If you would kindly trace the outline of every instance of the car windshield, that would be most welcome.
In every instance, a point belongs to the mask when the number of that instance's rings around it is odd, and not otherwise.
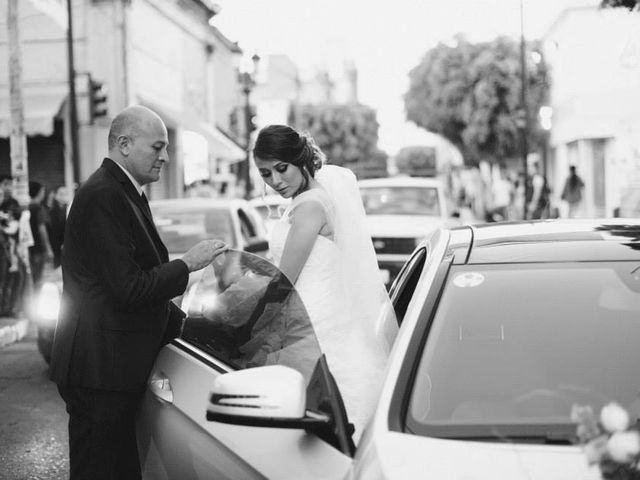
[[[229,210],[225,208],[208,207],[204,208],[188,208],[152,207],[155,223],[159,233],[169,252],[174,254],[183,253],[200,241],[213,238],[220,239],[231,245],[236,244]]]
[[[312,325],[305,308],[296,290],[278,268],[261,257],[237,250],[230,250],[216,258],[212,264],[204,270],[201,280],[191,288],[184,306],[187,314],[181,338],[236,369],[240,369],[277,364],[288,366],[299,370],[308,382],[321,353]]]
[[[437,189],[434,187],[415,187],[399,186],[397,187],[361,187],[361,194],[365,210],[368,215],[417,215],[440,216],[441,212]]]
[[[412,392],[407,423],[412,432],[431,436],[454,437],[500,437],[525,438],[559,433],[556,427],[564,426],[564,431],[575,433],[570,417],[573,404],[591,405],[596,412],[606,403],[614,400],[629,409],[633,419],[640,416],[639,383],[636,378],[640,355],[640,264],[632,262],[586,263],[452,266],[423,351]]]

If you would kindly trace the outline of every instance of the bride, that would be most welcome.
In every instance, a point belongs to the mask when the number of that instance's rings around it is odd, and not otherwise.
[[[365,216],[355,176],[349,169],[323,164],[325,156],[310,137],[284,125],[269,125],[259,132],[253,151],[255,164],[265,182],[283,197],[292,199],[271,233],[270,248],[276,264],[295,286],[305,306],[321,348],[342,395],[348,415],[355,428],[354,440],[358,438],[373,411],[390,347],[397,331],[397,324],[379,273],[371,239],[364,225]]]

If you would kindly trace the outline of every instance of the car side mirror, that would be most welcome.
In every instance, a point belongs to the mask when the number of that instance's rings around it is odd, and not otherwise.
[[[251,253],[255,253],[267,251],[269,247],[268,241],[264,239],[256,239],[251,241],[244,247],[244,251]]]
[[[218,376],[212,386],[206,417],[208,421],[249,426],[279,428],[307,429],[317,426],[325,426],[331,423],[330,415],[306,412],[306,387],[302,374],[293,368],[277,365],[273,365],[246,369],[225,374]]]
[[[256,367],[220,375],[213,383],[206,415],[207,420],[223,423],[247,426],[260,427],[302,429],[312,432],[338,450],[350,456],[354,456],[355,448],[352,437],[353,425],[349,423],[343,401],[334,379],[329,370],[325,355],[320,355],[305,391],[303,374],[292,368],[279,365]]]

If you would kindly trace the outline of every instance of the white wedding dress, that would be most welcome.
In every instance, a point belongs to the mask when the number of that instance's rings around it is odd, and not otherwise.
[[[321,349],[326,356],[329,367],[339,387],[350,422],[355,425],[354,442],[358,439],[376,404],[391,341],[398,329],[392,314],[394,326],[387,324],[381,329],[377,323],[381,322],[382,315],[377,318],[358,319],[354,311],[366,311],[363,305],[353,305],[352,297],[348,295],[353,278],[345,278],[343,264],[352,260],[345,255],[333,238],[318,235],[310,254],[295,284],[309,316]],[[270,247],[276,265],[280,264],[290,226],[290,214],[295,207],[303,202],[311,201],[319,203],[324,209],[329,222],[334,226],[336,211],[332,199],[324,188],[314,188],[299,194],[285,210],[280,220],[275,224],[271,234]],[[366,302],[375,304],[377,300],[373,295]],[[384,315],[388,320],[391,309],[389,305]],[[379,333],[386,337],[381,341],[377,337]],[[380,314],[381,307],[370,315]]]

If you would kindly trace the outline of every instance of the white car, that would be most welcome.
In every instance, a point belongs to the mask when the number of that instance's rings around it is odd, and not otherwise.
[[[224,198],[190,197],[192,198],[176,198],[151,201],[150,206],[158,232],[168,250],[170,259],[180,258],[190,248],[200,241],[213,238],[225,241],[230,248],[247,251],[263,256],[268,256],[268,246],[265,227],[259,214],[246,200],[234,198],[230,199]],[[189,300],[193,288],[203,272],[197,271],[190,274],[189,283],[185,295],[173,300],[184,310],[189,307],[184,303]]]
[[[595,412],[612,400],[626,408],[634,419],[640,415],[636,375],[640,357],[640,274],[640,221],[607,219],[600,222],[555,220],[512,224],[492,224],[437,230],[419,245],[391,287],[390,296],[400,328],[391,351],[376,410],[357,444],[353,443],[338,387],[334,383],[298,295],[278,269],[261,258],[241,252],[230,252],[205,274],[181,336],[162,349],[154,367],[138,421],[138,436],[144,479],[382,479],[399,480],[425,478],[436,480],[489,479],[536,480],[601,479],[597,466],[590,467],[571,416],[573,405],[590,405]],[[206,317],[201,313],[208,308],[215,313]]]
[[[282,213],[286,207],[291,201],[291,199],[284,198],[278,194],[268,194],[258,197],[256,197],[250,200],[250,204],[256,209],[261,216],[265,225],[267,232],[267,237],[273,228],[273,224],[280,219]]]
[[[383,280],[388,287],[420,241],[435,229],[460,224],[448,214],[444,185],[436,178],[398,176],[392,177],[360,180],[359,186],[367,218],[367,225],[371,234]]]

